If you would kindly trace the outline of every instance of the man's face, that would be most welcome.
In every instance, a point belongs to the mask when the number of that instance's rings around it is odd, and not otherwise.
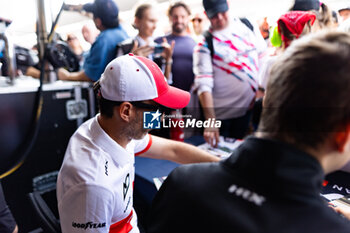
[[[341,20],[342,22],[349,18],[350,18],[350,10],[346,9],[345,10],[341,10],[339,13],[339,14],[341,18]]]
[[[209,18],[211,25],[212,29],[215,30],[221,30],[227,27],[229,23],[228,16],[228,11],[224,12],[220,12],[215,15],[211,18]]]
[[[145,135],[151,131],[151,129],[144,129],[143,126],[144,119],[143,119],[145,110],[146,111],[156,111],[156,110],[159,106],[158,104],[153,101],[149,100],[145,101],[141,103],[151,106],[153,106],[152,109],[148,108],[141,107],[137,107],[136,104],[133,104],[135,108],[135,115],[134,119],[130,122],[130,125],[128,129],[128,134],[130,138],[135,139],[142,139]],[[161,119],[163,119],[163,116],[161,116]]]
[[[141,19],[136,19],[136,23],[139,31],[141,32],[139,33],[148,37],[152,37],[153,33],[156,28],[158,20],[154,11],[152,8],[147,8],[143,13],[143,15]]]
[[[172,31],[178,34],[181,33],[183,33],[187,28],[189,21],[189,16],[186,10],[181,6],[174,8],[170,17],[169,18],[171,22],[172,26]]]
[[[91,44],[94,42],[99,33],[97,29],[97,28],[91,26],[87,26],[85,25],[82,29],[82,34],[85,40]]]
[[[191,20],[193,26],[194,32],[198,35],[202,34],[204,30],[204,18],[201,14],[197,13]]]
[[[130,136],[130,138],[138,140],[143,138],[150,130],[151,129],[144,129],[143,126],[143,114],[144,110],[140,109],[136,109],[135,114],[136,114],[134,119],[131,123],[130,121],[130,128],[129,126],[130,132],[129,130]]]

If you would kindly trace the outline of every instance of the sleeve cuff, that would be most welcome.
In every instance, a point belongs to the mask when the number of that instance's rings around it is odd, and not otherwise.
[[[150,134],[148,134],[149,138],[148,144],[147,145],[142,151],[135,153],[135,156],[139,156],[141,154],[146,152],[147,151],[148,151],[152,144],[152,138]]]
[[[207,92],[212,93],[212,89],[208,86],[200,86],[197,91],[198,96],[202,94],[203,92]]]

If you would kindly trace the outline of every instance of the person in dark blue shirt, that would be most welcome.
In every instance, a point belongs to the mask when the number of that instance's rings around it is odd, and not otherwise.
[[[116,48],[117,44],[126,39],[128,35],[119,23],[118,15],[119,11],[116,3],[112,0],[95,0],[95,2],[83,5],[83,10],[93,13],[93,19],[96,26],[101,32],[92,45],[88,54],[84,62],[83,69],[80,71],[71,73],[62,68],[58,70],[58,77],[60,80],[83,81],[97,81],[100,77],[108,63],[116,57]]]
[[[171,5],[168,11],[168,16],[170,20],[172,28],[172,32],[164,37],[170,43],[175,40],[175,44],[172,57],[172,65],[171,70],[172,74],[171,77],[172,81],[170,81],[171,85],[186,91],[189,91],[193,83],[194,75],[192,69],[192,58],[193,50],[196,44],[196,43],[192,38],[187,30],[190,19],[191,13],[189,7],[185,4],[181,2],[178,2],[172,5]],[[160,43],[163,41],[163,37],[155,39],[156,43]]]

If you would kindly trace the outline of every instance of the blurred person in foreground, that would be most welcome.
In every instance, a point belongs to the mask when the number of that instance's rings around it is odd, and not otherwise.
[[[100,77],[108,63],[115,58],[116,48],[118,43],[129,37],[119,23],[119,10],[114,0],[95,0],[94,3],[89,3],[82,6],[82,9],[87,12],[91,12],[93,15],[93,19],[96,27],[100,32],[100,33],[92,45],[87,56],[84,61],[83,69],[80,71],[71,73],[61,67],[58,71],[58,77],[60,80],[83,81],[97,81]]]
[[[258,131],[255,136],[249,137],[237,148],[229,158],[218,163],[209,163],[181,166],[175,169],[165,180],[155,198],[150,213],[148,233],[200,232],[204,233],[249,232],[271,232],[328,233],[332,232],[345,233],[350,231],[350,221],[332,210],[320,195],[324,176],[343,167],[350,160],[350,100],[348,96],[350,89],[350,37],[347,33],[330,32],[306,36],[295,42],[284,52],[273,67],[264,102],[264,108]]]
[[[179,109],[184,107],[188,104],[190,96],[188,92],[168,86],[163,74],[157,65],[147,58],[131,54],[119,57],[110,62],[99,80],[94,86],[99,104],[100,113],[80,126],[71,138],[65,154],[64,160],[58,176],[57,185],[57,197],[61,228],[63,233],[87,232],[96,233],[119,233],[123,232],[138,233],[137,216],[133,208],[133,193],[135,156],[170,160],[180,163],[219,161],[218,157],[212,155],[189,144],[169,140],[148,134],[150,130],[145,125],[145,113],[152,117],[151,122],[160,124],[162,113],[166,108]]]

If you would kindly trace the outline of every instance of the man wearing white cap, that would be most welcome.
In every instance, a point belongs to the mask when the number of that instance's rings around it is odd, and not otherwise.
[[[159,117],[161,110],[165,108],[177,109],[185,107],[188,103],[190,98],[189,93],[168,85],[159,67],[152,60],[130,54],[116,58],[108,64],[99,81],[95,84],[100,110],[96,117],[87,121],[77,130],[70,140],[57,181],[57,193],[59,214],[62,232],[123,232],[138,232],[136,214],[133,209],[134,155],[138,156],[170,160],[180,163],[185,163],[211,161],[219,161],[217,158],[191,145],[148,135],[149,129],[143,129],[143,114],[147,111],[155,111],[154,117]]]
[[[345,21],[350,18],[350,4],[349,4],[342,6],[339,10],[338,8],[338,12],[341,20],[340,19],[341,23]]]

